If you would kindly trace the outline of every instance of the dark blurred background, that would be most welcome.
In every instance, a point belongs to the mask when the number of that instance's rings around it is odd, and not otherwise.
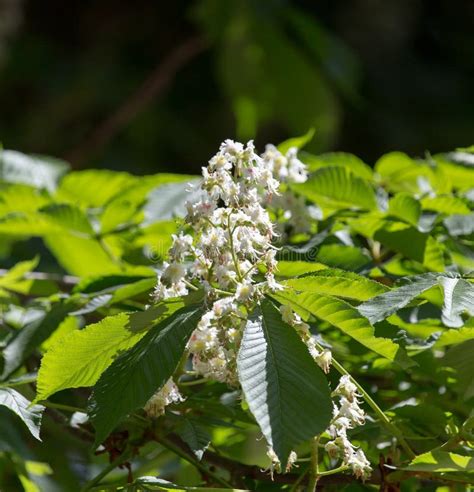
[[[260,148],[267,142],[278,142],[316,128],[312,151],[342,150],[355,153],[371,163],[383,152],[399,150],[418,155],[474,144],[474,0],[300,0],[222,0],[170,1],[0,0],[0,139],[6,148],[67,158],[75,168],[104,167],[148,174],[160,171],[197,172],[224,138],[255,139]]]

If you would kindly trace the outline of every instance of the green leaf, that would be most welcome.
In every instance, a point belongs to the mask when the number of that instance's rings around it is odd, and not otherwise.
[[[452,472],[474,472],[474,457],[462,455],[455,453],[439,450],[433,450],[416,457],[411,462],[405,469],[407,470],[425,472],[445,473]]]
[[[417,227],[421,212],[421,205],[414,197],[407,193],[403,192],[395,195],[389,202],[388,214],[409,223],[415,227]]]
[[[320,263],[303,261],[289,261],[279,260],[278,263],[278,269],[275,273],[280,277],[292,277],[301,275],[310,272],[322,270],[327,268],[327,266]]]
[[[288,305],[304,319],[308,320],[312,315],[321,320],[326,321],[364,346],[376,353],[403,366],[412,365],[401,347],[388,338],[374,337],[374,327],[358,311],[355,307],[344,301],[331,296],[309,292],[297,293],[288,289],[271,295],[282,304]]]
[[[454,368],[456,372],[456,388],[463,396],[464,400],[468,400],[474,397],[474,372],[473,368],[474,354],[474,340],[470,339],[460,344],[452,346],[447,352],[443,360],[443,365]]]
[[[116,303],[136,296],[142,294],[149,292],[155,287],[156,283],[156,278],[152,277],[154,278],[149,278],[140,280],[120,287],[114,291],[111,301],[111,303]]]
[[[25,274],[30,272],[38,265],[39,261],[39,255],[29,260],[23,261],[18,263],[14,266],[6,273],[0,277],[0,287],[5,287],[5,288],[14,290],[17,282],[23,278]]]
[[[341,152],[334,152],[317,155],[317,156],[302,152],[300,157],[307,165],[310,172],[313,172],[321,168],[328,167],[345,167],[355,175],[370,181],[373,179],[373,171],[367,164],[353,154]]]
[[[318,170],[310,176],[307,182],[291,186],[294,190],[303,195],[310,200],[327,209],[348,209],[357,208],[371,210],[377,209],[377,205],[374,191],[369,182],[355,175],[347,169],[343,167],[326,167]]]
[[[104,205],[113,197],[138,181],[138,178],[127,173],[113,171],[102,169],[90,169],[92,170],[76,171],[65,176],[62,180],[57,190],[56,199],[61,202],[67,202],[75,204],[83,208],[92,207],[99,207]]]
[[[102,375],[95,387],[90,402],[90,415],[96,429],[96,444],[100,443],[121,420],[134,410],[143,407],[156,391],[160,389],[172,375],[176,369],[183,354],[186,345],[202,314],[201,309],[194,306],[182,308],[153,328],[132,348],[117,358]]]
[[[427,239],[424,252],[423,259],[423,266],[432,271],[439,272],[443,272],[446,270],[445,257],[445,248],[444,244],[439,241],[430,235]]]
[[[6,407],[20,417],[35,438],[41,441],[40,434],[40,429],[42,414],[44,410],[44,407],[40,405],[34,405],[21,394],[17,391],[11,388],[0,388],[0,405]]]
[[[24,183],[39,188],[44,188],[50,190],[54,190],[60,177],[68,171],[69,165],[61,160],[48,157],[29,155],[23,154],[19,152],[8,150],[0,151],[0,180],[15,183]]]
[[[327,379],[310,355],[307,347],[293,328],[282,321],[280,313],[270,300],[264,300],[261,304],[261,309],[256,311],[247,323],[237,361],[239,378],[246,400],[266,439],[284,465],[286,464],[289,454],[298,444],[313,437],[326,429],[331,418],[331,401]]]
[[[48,220],[68,231],[83,233],[83,234],[90,235],[94,232],[90,223],[86,215],[78,208],[69,204],[50,204],[40,209],[40,213],[48,218]]]
[[[449,345],[459,344],[465,341],[474,339],[474,327],[470,326],[466,326],[458,329],[450,329],[443,332],[439,338],[435,343],[434,347],[443,347]]]
[[[283,284],[301,292],[311,292],[364,301],[389,290],[386,286],[362,276],[349,271],[328,268],[323,270],[307,274],[298,278],[295,278],[284,281]]]
[[[4,350],[3,355],[4,362],[2,379],[6,379],[22,365],[25,358],[29,355],[51,335],[62,322],[72,309],[72,306],[66,302],[55,304],[47,313],[23,327],[16,334]]]
[[[62,229],[58,225],[53,223],[45,216],[39,213],[11,212],[0,219],[0,233],[5,235],[24,236],[28,237],[33,236],[42,236],[55,233],[62,233]]]
[[[439,275],[432,273],[427,273],[418,276],[405,278],[406,284],[400,287],[375,297],[363,303],[357,308],[360,313],[368,319],[371,323],[375,323],[381,321],[394,313],[400,309],[408,305],[412,300],[438,283]]]
[[[398,252],[409,258],[422,263],[424,259],[426,243],[428,239],[428,234],[422,233],[412,226],[406,224],[401,222],[391,222],[384,225],[375,232],[374,239],[378,241],[391,250]]]
[[[421,200],[421,204],[423,209],[437,212],[449,215],[454,214],[459,214],[463,215],[471,213],[469,207],[465,204],[463,200],[457,197],[450,195],[441,195],[434,197],[426,197]]]
[[[444,302],[442,310],[442,318],[443,322],[446,326],[459,328],[465,324],[461,315],[465,312],[474,317],[474,286],[465,280],[465,279],[444,277],[439,280],[444,290]]]
[[[148,194],[162,185],[169,183],[186,181],[187,182],[195,180],[196,176],[177,174],[161,173],[156,175],[141,177],[139,181],[117,194],[106,204],[100,218],[101,228],[102,233],[109,232],[131,223],[136,223],[140,221],[142,217],[137,213],[146,202]]]
[[[25,185],[0,183],[0,216],[1,216],[14,212],[34,212],[43,206],[52,203],[48,193],[43,190],[39,190],[30,186]]]
[[[207,430],[194,420],[189,418],[184,418],[183,421],[176,431],[184,442],[188,445],[199,461],[201,460],[206,450],[210,444],[211,438]]]
[[[286,154],[291,148],[301,149],[313,139],[315,132],[315,128],[310,128],[303,136],[291,138],[279,144],[277,148],[282,154]]]
[[[56,258],[59,264],[69,273],[80,276],[93,275],[103,275],[107,274],[120,273],[122,270],[118,263],[107,253],[98,241],[92,238],[82,237],[69,233],[63,232],[60,234],[49,235],[44,238],[46,244]]]
[[[84,330],[78,330],[57,341],[46,353],[42,359],[37,382],[37,401],[44,400],[58,391],[68,388],[87,387],[95,384],[104,370],[111,364],[115,355],[121,350],[125,350],[131,347],[142,337],[143,333],[133,331],[130,326],[130,320],[128,314],[123,313],[108,317],[97,323],[89,325]]]
[[[419,189],[420,177],[429,181],[433,174],[429,167],[412,159],[404,153],[400,152],[391,152],[382,156],[375,164],[375,170],[380,176],[383,185],[387,186],[392,191],[404,191],[412,193],[417,193],[421,190]]]
[[[462,191],[467,191],[470,189],[474,188],[474,174],[472,166],[463,165],[462,162],[457,161],[455,153],[449,154],[440,154],[433,156],[433,158],[437,164],[449,178],[453,187]]]
[[[316,256],[316,260],[328,266],[336,268],[341,268],[347,270],[358,270],[371,262],[371,258],[359,248],[354,246],[349,246],[341,244],[323,244],[319,249]]]
[[[36,401],[45,400],[51,395],[66,388],[72,388],[93,386],[118,354],[134,346],[145,334],[145,328],[164,319],[169,316],[183,304],[179,302],[166,302],[146,311],[129,314],[125,313],[107,317],[101,321],[87,326],[83,329],[72,332],[58,340],[50,348],[42,358],[40,369],[38,373]]]

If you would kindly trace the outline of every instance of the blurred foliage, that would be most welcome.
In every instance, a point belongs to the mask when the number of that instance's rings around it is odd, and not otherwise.
[[[395,148],[422,156],[426,148],[435,152],[469,144],[473,133],[474,83],[474,8],[471,0],[387,0],[351,0],[346,2],[271,0],[205,0],[165,2],[64,1],[1,0],[0,5],[0,105],[0,137],[5,147],[64,157],[76,167],[109,167],[145,173],[164,171],[196,172],[209,156],[216,143],[228,137],[257,138],[257,142],[278,141],[315,127],[317,136],[309,148],[314,151],[345,149],[371,162],[379,155]],[[169,84],[115,131],[112,138],[96,146],[89,145],[98,127],[126,103],[161,62],[188,39],[202,39],[208,45],[171,74]]]
[[[241,389],[210,381],[194,380],[194,374],[183,373],[177,380],[186,399],[157,419],[149,418],[141,408],[160,383],[163,367],[180,360],[186,338],[175,339],[177,330],[189,337],[199,318],[194,295],[150,305],[150,295],[170,244],[170,237],[183,223],[186,183],[198,177],[165,173],[143,176],[101,169],[69,172],[64,161],[4,150],[0,155],[0,236],[5,262],[13,267],[0,272],[0,341],[2,348],[0,379],[0,488],[5,491],[75,491],[85,484],[85,490],[216,490],[185,486],[228,484],[252,491],[286,490],[307,472],[310,443],[297,441],[298,467],[272,482],[269,475],[264,440],[249,410],[251,397],[242,402]],[[405,492],[444,491],[442,484],[448,482],[450,491],[462,492],[473,483],[474,315],[474,191],[473,151],[472,147],[415,160],[400,151],[382,155],[373,169],[351,153],[299,154],[311,173],[307,182],[288,185],[318,216],[313,216],[306,232],[293,232],[294,220],[288,220],[276,274],[285,289],[272,294],[273,299],[296,310],[311,326],[314,334],[328,346],[336,359],[327,379],[334,388],[341,363],[366,390],[367,424],[350,431],[351,440],[363,449],[376,470],[383,470],[389,483]],[[312,401],[287,403],[296,388],[295,377],[278,398],[289,406],[286,416],[296,426],[302,416],[322,419]],[[341,479],[333,486],[323,480],[325,490],[375,490],[371,482],[346,484],[347,474],[324,478]],[[291,449],[294,435],[279,433],[281,423],[270,420],[273,432]],[[282,150],[307,143],[311,133],[279,145]],[[335,464],[321,452],[321,468],[330,472]],[[282,337],[282,322],[278,313],[270,324]],[[285,360],[299,347],[285,342]],[[368,394],[376,398],[389,421],[384,420]],[[373,479],[379,485],[382,479],[375,470]],[[299,378],[300,392],[309,390]],[[162,477],[180,483],[179,487],[164,481]],[[323,373],[320,388],[328,389]],[[26,261],[15,263],[20,251]],[[418,479],[421,472],[430,482]]]

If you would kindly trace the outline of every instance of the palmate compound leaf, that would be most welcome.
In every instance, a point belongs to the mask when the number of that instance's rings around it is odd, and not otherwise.
[[[158,305],[146,311],[128,314],[122,313],[112,316],[108,316],[99,322],[87,326],[83,329],[72,332],[57,340],[46,353],[42,359],[37,382],[37,394],[36,401],[45,400],[51,395],[64,389],[93,386],[111,363],[119,352],[129,349],[143,337],[147,327],[164,320],[184,304],[178,301],[169,301]]]
[[[39,435],[42,415],[45,406],[37,405],[31,405],[30,401],[17,391],[11,388],[0,388],[0,406],[4,406],[19,416],[28,428],[31,433],[36,439],[41,440]]]
[[[405,367],[414,365],[402,348],[390,339],[374,336],[374,328],[365,317],[360,314],[354,306],[333,296],[311,292],[304,292],[298,293],[290,288],[271,295],[281,304],[288,305],[306,321],[312,316],[329,323],[374,352]]]
[[[284,467],[292,449],[298,444],[324,431],[327,427],[331,418],[332,407],[328,384],[326,378],[309,353],[307,348],[293,328],[283,322],[280,312],[270,300],[265,299],[247,323],[237,361],[239,380],[250,409],[261,429],[268,443],[272,446]]]
[[[426,273],[409,278],[405,278],[406,284],[398,288],[377,296],[363,303],[356,309],[372,323],[378,322],[393,314],[400,309],[406,306],[416,297],[434,286],[438,284],[440,278],[450,275],[446,274],[442,275],[435,273]]]
[[[154,327],[135,345],[116,359],[102,375],[95,387],[89,405],[89,410],[96,432],[96,444],[100,443],[114,428],[117,424],[131,412],[144,406],[154,393],[159,390],[174,373],[184,352],[186,345],[202,314],[201,308],[194,305],[180,309]]]
[[[189,447],[195,455],[199,462],[202,458],[211,441],[211,437],[209,433],[198,421],[188,418],[184,418],[180,426],[178,427],[177,432],[181,438]]]

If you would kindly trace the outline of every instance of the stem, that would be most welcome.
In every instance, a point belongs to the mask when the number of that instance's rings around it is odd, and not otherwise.
[[[184,280],[185,284],[190,288],[195,291],[197,291],[200,289],[194,285],[190,282],[186,280]]]
[[[179,382],[178,385],[183,386],[190,386],[202,384],[208,381],[206,380],[208,379],[202,378],[198,379],[195,380]]]
[[[121,455],[120,455],[114,460],[103,470],[95,477],[91,480],[85,484],[81,490],[81,492],[85,492],[89,490],[101,481],[101,480],[118,466],[120,465],[128,459],[132,453],[132,449],[127,447]]]
[[[229,238],[231,253],[233,261],[239,281],[242,281],[243,279],[242,275],[240,271],[240,268],[236,255],[233,242],[233,230],[231,230],[230,221],[230,214],[227,221],[228,223]]]
[[[333,358],[332,360],[332,364],[339,373],[345,375],[349,376],[353,384],[355,385],[365,401],[369,405],[379,418],[381,422],[391,434],[397,438],[401,446],[412,460],[416,455],[409,445],[396,425],[392,423],[388,417],[372,398],[355,379],[338,361]],[[324,348],[318,344],[320,350]]]
[[[327,471],[321,472],[319,473],[319,477],[321,477],[333,475],[347,470],[351,468],[347,465],[342,465],[338,467]]]
[[[87,413],[86,409],[81,408],[63,404],[50,402],[46,401],[42,401],[39,403],[47,408],[49,408],[56,409],[71,412],[76,412]]]
[[[233,489],[232,485],[224,479],[220,477],[204,465],[199,461],[184,451],[179,447],[165,438],[160,436],[155,436],[155,439],[163,446],[194,466],[205,475],[212,477],[216,482],[228,488]]]
[[[316,491],[317,483],[320,477],[319,468],[319,446],[320,434],[312,439],[311,454],[310,477],[308,489],[308,492],[312,492]]]

